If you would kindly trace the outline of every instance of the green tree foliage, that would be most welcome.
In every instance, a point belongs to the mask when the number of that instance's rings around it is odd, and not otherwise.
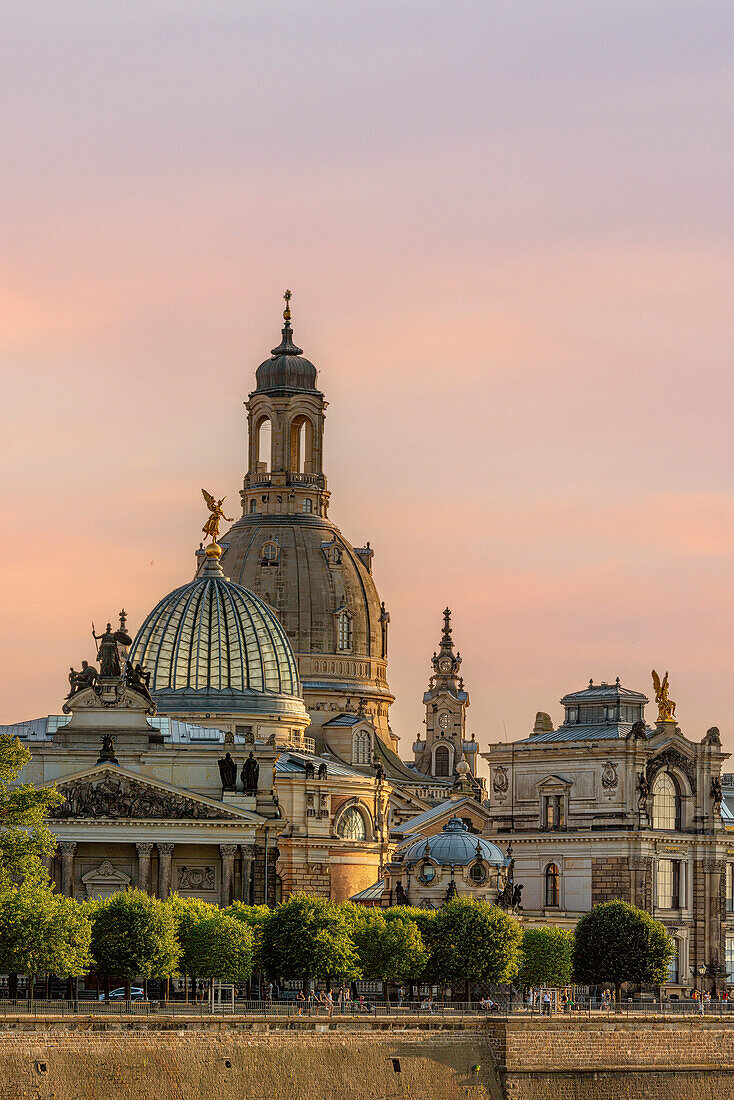
[[[50,856],[54,853],[57,841],[43,821],[48,809],[63,800],[54,788],[37,788],[30,784],[12,785],[31,758],[29,750],[16,738],[0,734],[0,888],[17,882],[25,876],[41,880],[47,876],[41,861],[44,856]]]
[[[356,947],[362,973],[365,978],[380,979],[399,983],[418,980],[423,972],[428,958],[422,935],[414,921],[407,919],[395,919],[388,921],[378,909],[366,909],[364,917],[353,924],[351,933]]]
[[[53,973],[63,977],[79,975],[87,972],[91,960],[89,954],[91,926],[83,908],[71,899],[54,895],[44,883],[26,879],[19,885],[0,889],[0,970],[9,973],[22,973],[30,976],[31,997],[35,978],[38,973]]]
[[[178,966],[182,974],[198,976],[196,970],[191,968],[195,958],[189,953],[188,940],[189,934],[195,925],[201,921],[209,918],[219,911],[218,907],[201,899],[193,898],[184,899],[177,894],[171,894],[169,898],[165,903],[174,920],[177,939],[180,949]]]
[[[262,935],[265,924],[270,917],[272,912],[269,906],[263,905],[248,905],[241,901],[235,901],[224,911],[230,916],[246,925],[250,930],[252,934],[253,964],[253,971],[262,969],[261,953]]]
[[[300,978],[305,982],[311,979],[337,980],[352,980],[361,976],[358,959],[347,921],[340,907],[320,897],[297,892],[274,910],[263,927],[261,953],[264,969],[273,976],[293,979]]]
[[[187,935],[187,948],[191,960],[192,972],[201,977],[233,982],[246,980],[251,974],[253,961],[252,932],[247,925],[224,912],[218,911],[214,915],[205,917],[194,924]]]
[[[103,976],[119,976],[125,983],[127,995],[132,979],[167,978],[176,972],[180,951],[173,912],[169,906],[138,889],[114,894],[100,904],[93,914],[91,950],[95,970]]]
[[[521,945],[519,981],[522,988],[534,988],[542,986],[556,988],[568,985],[571,980],[571,968],[574,939],[573,933],[559,928],[546,927],[528,929],[524,931]]]
[[[614,986],[616,1001],[620,1000],[622,984],[626,982],[659,984],[666,980],[669,963],[675,954],[675,947],[663,924],[646,912],[619,899],[597,905],[581,918],[575,929],[572,965],[575,981],[591,984],[608,982]]]
[[[499,985],[511,981],[517,973],[522,932],[518,921],[496,906],[472,899],[457,897],[436,911],[431,936],[431,971],[437,978],[450,983],[464,981],[467,998],[472,980]]]

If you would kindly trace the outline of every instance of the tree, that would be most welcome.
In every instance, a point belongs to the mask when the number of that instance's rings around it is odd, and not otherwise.
[[[416,981],[420,978],[428,958],[428,953],[419,929],[414,921],[396,919],[388,921],[379,910],[365,910],[365,917],[353,926],[352,932],[362,972],[364,977],[396,982]]]
[[[345,917],[338,906],[320,897],[297,892],[274,910],[263,927],[261,953],[264,968],[270,975],[302,980],[305,989],[310,979],[337,980],[352,980],[361,976],[357,954]]]
[[[106,977],[117,976],[124,981],[126,998],[130,997],[130,984],[133,979],[163,978],[175,973],[180,953],[176,932],[176,922],[169,906],[139,890],[115,893],[101,904],[94,914],[91,941],[91,951],[95,970]]]
[[[41,879],[47,876],[41,860],[54,854],[57,841],[46,825],[44,820],[49,808],[64,800],[54,788],[38,788],[28,783],[13,786],[20,772],[31,760],[31,753],[18,739],[0,734],[0,888],[10,885],[27,876]]]
[[[185,899],[174,893],[170,895],[165,903],[173,918],[176,930],[176,935],[180,950],[180,954],[178,966],[184,977],[185,997],[188,1002],[189,986],[189,977],[197,978],[196,970],[192,968],[194,957],[190,954],[188,946],[188,936],[195,924],[219,911],[217,906],[197,898],[191,898]]]
[[[252,936],[253,962],[252,971],[262,970],[261,952],[262,935],[265,924],[271,915],[272,911],[268,905],[248,905],[241,901],[235,901],[223,912],[246,925],[250,929]]]
[[[646,912],[619,899],[597,905],[581,918],[575,928],[572,964],[575,981],[592,984],[607,982],[613,984],[617,1003],[621,997],[621,985],[626,982],[645,982],[660,984],[666,980],[669,964],[675,953],[675,947],[663,924]]]
[[[192,972],[201,977],[224,980],[229,982],[244,981],[251,975],[253,958],[252,933],[246,924],[223,912],[219,911],[196,922],[189,931],[187,938],[187,949],[191,960]]]
[[[571,967],[574,939],[573,933],[559,928],[546,927],[525,929],[521,943],[519,981],[523,989],[543,986],[556,988],[568,985],[571,980]]]
[[[89,952],[91,927],[83,908],[71,899],[57,896],[42,882],[26,879],[17,886],[8,886],[0,891],[0,968],[6,972],[27,974],[29,978],[29,995],[32,1000],[36,974],[41,973],[53,973],[63,977],[80,975],[87,971],[91,962]]]
[[[465,986],[465,998],[469,999],[471,981],[479,981],[497,985],[511,981],[517,973],[520,943],[522,936],[520,925],[512,916],[495,906],[482,901],[457,897],[436,911],[432,930],[430,967],[437,977],[444,981],[452,983],[463,981]]]

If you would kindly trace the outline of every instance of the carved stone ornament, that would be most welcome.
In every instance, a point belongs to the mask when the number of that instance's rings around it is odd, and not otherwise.
[[[617,763],[608,761],[603,765],[601,781],[602,787],[607,790],[613,789],[618,786]]]
[[[492,783],[493,791],[497,793],[505,793],[508,789],[508,776],[507,769],[499,764],[498,766],[493,769],[493,778]]]
[[[695,795],[697,786],[695,764],[674,747],[669,747],[646,764],[647,779],[650,784],[657,773],[665,768],[677,768],[685,774],[690,784],[691,792]]]
[[[208,866],[179,866],[178,871],[178,888],[186,890],[215,891],[215,872],[213,867]]]
[[[203,820],[242,820],[223,808],[210,806],[176,793],[157,789],[124,776],[115,775],[108,771],[101,775],[58,784],[58,790],[64,797],[64,802],[49,809],[48,817],[52,819],[88,819]]]

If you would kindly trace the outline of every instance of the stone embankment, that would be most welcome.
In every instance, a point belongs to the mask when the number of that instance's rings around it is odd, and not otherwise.
[[[276,1023],[246,1018],[171,1018],[157,1017],[0,1018],[0,1100],[287,1100],[455,1100],[480,1097],[495,1100],[649,1100],[730,1100],[734,1095],[734,1028],[728,1019],[597,1018],[581,1020],[547,1019],[383,1020],[290,1019]]]

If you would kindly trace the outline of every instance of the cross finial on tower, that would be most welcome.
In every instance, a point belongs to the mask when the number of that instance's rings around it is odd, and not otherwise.
[[[451,636],[451,611],[447,606],[444,612],[444,626],[443,631],[445,636]]]
[[[119,628],[121,632],[126,633],[126,624],[127,616],[124,607],[119,613]]]
[[[291,291],[288,288],[283,295],[286,305],[283,315],[285,321],[288,322],[292,319],[291,318],[290,301],[292,297]]]

